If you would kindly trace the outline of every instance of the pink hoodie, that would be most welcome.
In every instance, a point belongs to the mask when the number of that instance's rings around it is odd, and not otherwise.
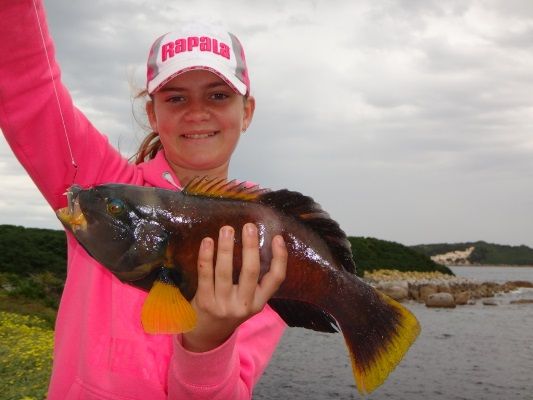
[[[95,261],[68,234],[68,274],[56,324],[53,371],[48,394],[48,399],[144,399],[238,399],[251,398],[253,388],[266,366],[286,326],[279,316],[267,306],[262,312],[244,323],[226,343],[208,353],[190,353],[181,346],[181,336],[144,334],[140,321],[140,310],[147,293],[122,283]],[[162,151],[153,160],[136,166],[127,162],[91,124],[73,104],[69,94],[62,84],[52,41],[47,28],[43,6],[40,0],[24,0],[1,0],[0,8],[0,126],[14,152],[53,209],[66,206],[65,190],[74,182],[83,186],[112,182],[173,188],[161,175],[167,171],[176,179]],[[76,177],[62,123],[39,28],[38,20],[42,27],[73,156],[78,166]]]

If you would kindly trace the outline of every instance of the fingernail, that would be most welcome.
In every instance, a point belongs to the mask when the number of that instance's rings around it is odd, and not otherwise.
[[[257,235],[256,226],[253,224],[249,223],[245,225],[245,232],[250,236],[252,236]]]
[[[281,247],[285,247],[285,242],[283,238],[279,235],[274,238],[275,242],[276,240],[276,245],[280,246]]]
[[[224,238],[230,238],[232,237],[234,232],[232,227],[223,227],[221,230],[221,236]]]
[[[201,246],[202,248],[207,250],[211,248],[213,243],[211,239],[209,238],[204,238],[201,243]]]

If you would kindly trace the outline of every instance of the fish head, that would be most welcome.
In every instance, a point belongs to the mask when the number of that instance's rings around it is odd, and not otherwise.
[[[67,192],[68,206],[57,211],[57,216],[67,230],[71,232],[89,254],[123,281],[133,281],[143,278],[156,268],[162,265],[168,240],[168,233],[156,217],[158,208],[158,197],[153,195],[155,188],[118,184],[107,184],[85,189],[73,185]]]

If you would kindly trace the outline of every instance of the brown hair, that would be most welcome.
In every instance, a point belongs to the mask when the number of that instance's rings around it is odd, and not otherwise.
[[[137,152],[131,157],[135,164],[139,164],[145,161],[151,160],[155,157],[157,153],[162,147],[161,141],[160,141],[158,133],[152,131],[152,132],[147,135],[141,143]]]
[[[162,144],[160,140],[157,132],[151,131],[142,141],[136,153],[131,156],[130,160],[137,164],[153,159],[156,155],[158,151],[162,149]],[[134,100],[145,99],[149,96],[148,91],[145,89],[140,91],[134,96]]]

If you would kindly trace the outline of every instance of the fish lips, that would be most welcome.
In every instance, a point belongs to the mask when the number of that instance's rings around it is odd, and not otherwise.
[[[87,227],[87,223],[85,216],[81,210],[78,198],[79,193],[83,190],[79,185],[73,185],[67,190],[66,194],[68,203],[67,207],[61,208],[56,211],[56,215],[65,228],[73,233],[79,230],[85,230]]]

